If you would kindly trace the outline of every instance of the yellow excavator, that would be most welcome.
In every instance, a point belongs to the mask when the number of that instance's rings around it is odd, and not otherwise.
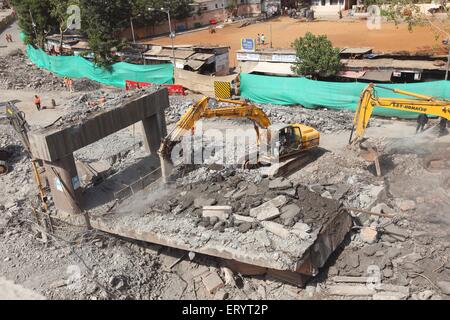
[[[356,111],[354,119],[354,124],[350,140],[351,143],[363,137],[370,119],[373,113],[373,109],[378,107],[409,112],[420,113],[445,118],[450,121],[450,100],[437,98],[437,97],[414,93],[402,90],[390,88],[378,85],[370,84],[362,91]],[[376,88],[384,89],[399,94],[407,96],[412,98],[392,98],[378,97],[376,90]],[[352,137],[355,132],[355,138]]]
[[[269,165],[295,158],[304,152],[319,146],[320,133],[313,128],[302,124],[272,124],[270,120],[263,110],[251,104],[241,101],[221,99],[213,99],[223,105],[212,108],[211,106],[213,98],[204,97],[190,107],[177,123],[175,127],[162,142],[161,146],[158,152],[160,157],[162,174],[165,182],[170,174],[173,165],[172,154],[175,146],[180,143],[184,135],[190,132],[193,132],[196,124],[200,119],[218,118],[233,119],[247,119],[253,121],[256,134],[258,147],[264,146],[264,148],[257,148],[265,150],[264,154],[260,153],[256,154],[257,165]],[[241,165],[245,168],[250,168],[249,159],[254,159],[249,156],[242,160]],[[262,134],[261,129],[263,129],[265,134]]]
[[[442,99],[435,97],[377,85],[370,84],[362,91],[356,111],[354,119],[353,128],[349,140],[350,144],[355,144],[363,138],[366,129],[373,112],[374,108],[384,108],[409,112],[418,113],[441,117],[450,120],[450,100]],[[360,145],[363,151],[361,156],[368,161],[374,161],[375,163],[378,176],[382,175],[378,160],[379,154],[375,147],[367,145],[365,146]],[[392,98],[380,97],[377,95],[376,88],[384,89],[407,97],[409,98]]]

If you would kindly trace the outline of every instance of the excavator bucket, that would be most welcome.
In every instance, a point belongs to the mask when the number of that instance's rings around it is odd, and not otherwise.
[[[361,98],[356,111],[354,121],[355,139],[354,141],[363,137],[365,130],[372,115],[373,111],[373,107],[370,101],[372,96],[373,88],[374,87],[368,86],[361,95]]]
[[[359,145],[361,158],[369,162],[374,162],[376,170],[377,176],[379,177],[382,175],[381,168],[379,160],[380,154],[376,147],[371,145],[366,142],[361,142]]]

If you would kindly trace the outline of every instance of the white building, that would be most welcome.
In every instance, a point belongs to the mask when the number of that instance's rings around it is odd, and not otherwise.
[[[337,17],[339,10],[347,10],[352,9],[353,5],[357,5],[357,0],[311,0],[311,7],[314,11],[316,16],[327,15],[333,15]]]

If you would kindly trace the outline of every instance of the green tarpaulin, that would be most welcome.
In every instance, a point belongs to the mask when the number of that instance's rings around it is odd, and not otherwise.
[[[76,56],[50,56],[40,49],[35,49],[32,45],[27,45],[27,54],[31,61],[39,67],[50,71],[62,77],[77,78],[87,78],[108,85],[119,87],[125,87],[126,80],[159,84],[173,84],[173,64],[147,65],[138,65],[121,62],[113,65],[111,72],[99,67],[82,57]]]
[[[367,86],[367,83],[342,83],[319,81],[296,77],[281,77],[241,74],[240,78],[241,82],[241,95],[246,98],[256,103],[267,104],[292,105],[299,104],[307,108],[325,107],[331,109],[340,109],[355,110],[362,90]],[[386,87],[395,88],[421,94],[445,98],[450,99],[450,82],[446,81],[434,81],[432,82],[426,82],[410,84],[382,84]],[[399,111],[383,108],[376,108],[374,114],[384,116],[395,116],[405,118],[411,118],[416,117],[416,114],[407,112]],[[376,91],[379,97],[398,97],[409,98],[406,96],[396,94],[390,91],[377,88]]]

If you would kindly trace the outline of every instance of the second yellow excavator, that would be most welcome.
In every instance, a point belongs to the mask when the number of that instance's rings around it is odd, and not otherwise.
[[[443,118],[450,120],[450,100],[435,97],[377,85],[370,84],[362,91],[356,111],[354,119],[353,128],[350,136],[349,143],[353,145],[362,140],[366,129],[372,116],[374,108],[383,108],[416,113],[420,113]],[[375,163],[377,175],[381,177],[381,170],[379,162],[379,154],[377,148],[366,143],[364,146],[360,143],[361,155],[364,159]],[[376,88],[384,89],[411,98],[394,98],[380,97],[377,95]]]
[[[378,85],[370,84],[362,91],[356,111],[354,119],[354,124],[350,140],[351,143],[363,137],[371,117],[373,113],[373,109],[378,107],[409,112],[420,113],[444,118],[450,121],[450,100],[440,98],[421,94],[414,93],[402,90],[390,88]],[[379,88],[391,91],[395,93],[407,96],[412,98],[394,98],[378,97],[375,88]]]
[[[214,100],[224,105],[212,108],[210,106],[212,99],[204,97],[191,106],[178,122],[175,127],[162,142],[159,152],[163,177],[166,182],[173,166],[172,157],[172,152],[177,144],[180,143],[184,135],[193,131],[197,122],[201,119],[217,118],[234,119],[246,119],[251,120],[254,124],[258,146],[266,152],[256,154],[257,163],[264,165],[278,164],[289,159],[294,159],[305,151],[318,147],[320,138],[319,132],[313,128],[302,124],[272,124],[270,120],[262,109],[246,102],[240,101],[220,99]],[[250,168],[249,157],[242,159],[241,165],[245,168]],[[263,135],[260,129],[265,130]]]

